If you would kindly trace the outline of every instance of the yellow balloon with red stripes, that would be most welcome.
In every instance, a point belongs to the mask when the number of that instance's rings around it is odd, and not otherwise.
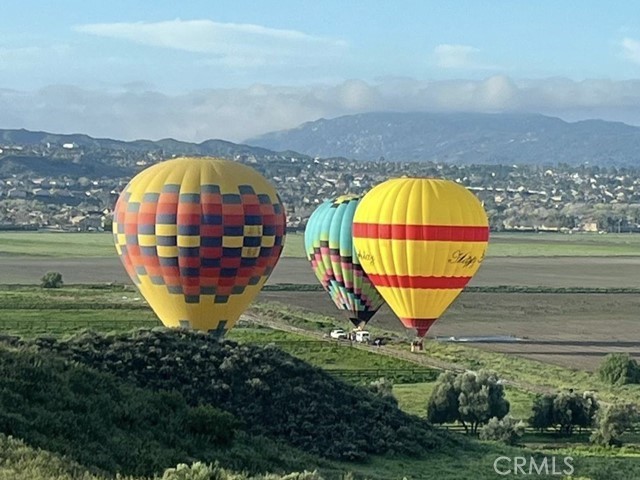
[[[485,256],[489,235],[488,219],[482,205],[472,193],[462,186],[449,180],[425,178],[395,178],[377,185],[364,196],[355,212],[353,228],[354,244],[361,265],[383,298],[406,327],[417,329],[418,336],[423,337],[431,326],[447,309],[478,270]]]

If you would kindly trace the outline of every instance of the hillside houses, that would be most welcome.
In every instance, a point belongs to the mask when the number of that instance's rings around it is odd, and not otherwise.
[[[289,229],[302,229],[313,211],[322,201],[346,194],[363,194],[379,182],[402,175],[447,178],[466,186],[482,201],[494,230],[609,231],[640,231],[640,169],[554,166],[462,165],[398,162],[357,162],[344,159],[323,159],[280,155],[266,157],[244,154],[232,158],[258,170],[274,184],[287,208]],[[42,157],[45,151],[3,146],[5,154],[0,154],[0,225],[22,225],[73,230],[99,230],[109,228],[113,208],[120,192],[136,172],[162,159],[156,154],[140,153],[136,156],[129,153],[119,158],[118,152],[101,150],[109,161],[102,159],[105,165],[113,160],[114,168],[127,167],[127,175],[108,175],[102,170],[93,168],[90,163],[75,174],[67,172],[53,159],[52,173],[16,172],[20,151],[31,160],[36,153]],[[77,165],[83,158],[83,147],[68,148],[52,146],[54,156]],[[10,151],[11,165],[3,169],[6,151]],[[92,151],[85,154],[95,157],[100,154]]]

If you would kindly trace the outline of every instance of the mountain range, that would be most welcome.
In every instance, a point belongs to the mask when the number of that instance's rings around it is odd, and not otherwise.
[[[162,150],[165,154],[188,155],[210,155],[223,156],[249,154],[260,156],[275,154],[263,148],[239,144],[217,139],[213,139],[198,143],[184,142],[169,138],[155,141],[147,140],[124,141],[105,138],[95,138],[82,134],[57,134],[39,131],[31,131],[23,129],[0,129],[0,144],[10,144],[30,146],[52,144],[74,144],[78,147],[136,152],[150,152]]]
[[[273,150],[289,149],[312,156],[323,157],[343,157],[362,160],[413,161],[428,161],[452,163],[499,164],[551,164],[564,163],[572,165],[588,164],[627,166],[640,165],[640,128],[617,122],[590,120],[569,123],[558,118],[535,114],[428,113],[424,112],[405,113],[379,112],[344,116],[332,119],[319,119],[289,130],[278,131],[247,139],[244,143]]]
[[[191,155],[198,156],[213,156],[227,158],[234,158],[238,156],[252,156],[260,160],[275,160],[295,156],[302,159],[306,156],[293,152],[283,152],[277,153],[263,148],[244,145],[216,139],[197,143],[184,142],[172,139],[123,141],[104,138],[95,138],[82,134],[59,134],[21,129],[0,129],[0,151],[0,172],[0,177],[13,175],[46,176],[60,176],[123,177],[130,176],[140,170],[139,160],[157,161],[175,156]]]
[[[361,160],[408,161],[427,161],[462,164],[546,164],[640,166],[640,128],[622,123],[599,120],[588,120],[570,123],[558,118],[535,114],[427,113],[423,112],[405,113],[379,112],[344,116],[332,119],[322,119],[305,123],[294,129],[272,132],[238,143],[215,139],[192,143],[172,139],[123,141],[78,134],[56,134],[23,130],[0,129],[0,147],[8,145],[39,146],[73,144],[83,149],[83,158],[74,160],[57,158],[60,169],[89,170],[106,174],[116,166],[126,170],[147,152],[164,159],[174,155],[205,155],[227,157],[250,155],[262,160],[295,157],[343,158]],[[11,173],[25,168],[27,163],[37,166],[48,161],[46,154],[30,155],[6,151],[1,156],[0,172]],[[126,162],[117,160],[123,155],[130,159]],[[44,164],[33,171],[48,169]]]

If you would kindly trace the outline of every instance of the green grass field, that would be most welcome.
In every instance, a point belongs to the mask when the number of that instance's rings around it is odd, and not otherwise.
[[[640,235],[626,234],[598,234],[582,233],[578,234],[526,233],[493,233],[490,239],[488,255],[497,257],[514,256],[640,256]],[[0,232],[0,255],[18,255],[56,257],[106,257],[116,255],[111,233]],[[304,258],[303,234],[287,234],[283,257]]]

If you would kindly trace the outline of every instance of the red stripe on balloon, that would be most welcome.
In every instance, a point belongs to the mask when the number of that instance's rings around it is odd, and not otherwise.
[[[437,319],[431,318],[408,318],[404,317],[400,319],[404,326],[408,328],[416,328],[418,337],[424,337],[431,326],[435,323]]]
[[[376,287],[390,287],[405,288],[428,289],[459,289],[464,288],[471,278],[466,276],[456,277],[430,276],[391,275],[370,274],[369,278]]]
[[[366,223],[353,223],[353,237],[401,240],[446,241],[475,242],[480,242],[487,241],[489,237],[489,226],[434,225],[389,224]]]

